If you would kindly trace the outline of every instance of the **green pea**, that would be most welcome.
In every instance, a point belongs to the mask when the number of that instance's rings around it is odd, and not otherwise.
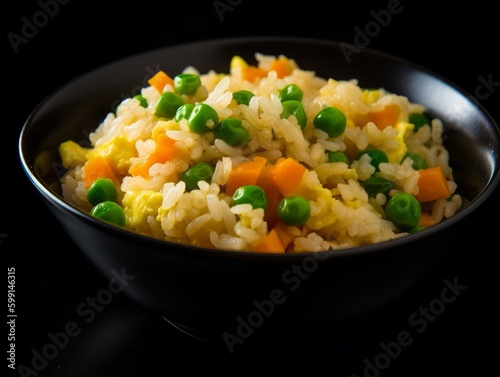
[[[174,88],[175,92],[179,94],[185,94],[190,95],[195,93],[197,89],[201,86],[201,81],[199,76],[195,74],[187,73],[182,73],[175,76],[173,80]]]
[[[125,226],[125,217],[123,209],[116,203],[111,201],[103,201],[94,206],[90,211],[90,215],[98,219],[120,226]]]
[[[278,95],[281,102],[287,101],[290,100],[294,100],[301,101],[303,98],[303,91],[295,84],[289,84],[284,87],[284,88],[280,90]]]
[[[282,102],[283,110],[281,114],[281,118],[286,119],[292,115],[296,118],[301,130],[305,130],[304,129],[307,123],[307,116],[301,102],[297,100],[289,100]]]
[[[226,118],[217,125],[215,129],[215,137],[222,140],[231,146],[236,146],[244,144],[249,141],[249,134],[247,130],[242,126],[242,121],[238,119],[234,118]]]
[[[217,111],[209,105],[204,103],[199,103],[194,106],[191,112],[188,119],[189,127],[191,131],[198,134],[202,134],[211,131],[216,127],[219,122],[219,119]]]
[[[345,153],[341,151],[327,151],[328,162],[343,162],[347,164],[350,164],[349,159]]]
[[[207,162],[200,162],[193,165],[186,170],[179,174],[179,179],[185,182],[187,191],[191,191],[199,188],[198,183],[200,181],[204,181],[210,183],[215,170],[214,166]]]
[[[427,164],[422,156],[416,153],[415,153],[410,152],[405,154],[400,163],[403,163],[406,158],[409,157],[412,161],[412,168],[415,170],[425,169],[427,168]]]
[[[299,196],[292,196],[286,197],[279,201],[277,211],[277,215],[281,220],[285,224],[293,226],[297,226],[304,225],[308,220],[310,216],[310,205],[308,201],[303,197]]]
[[[422,226],[418,226],[418,225],[413,227],[409,229],[408,228],[408,233],[412,233],[411,234],[419,232],[426,229],[426,227]]]
[[[147,100],[142,94],[138,94],[133,97],[133,98],[139,101],[140,105],[145,108],[147,108],[148,105]]]
[[[263,189],[258,186],[254,185],[247,185],[239,187],[234,193],[233,196],[233,205],[246,204],[251,204],[253,209],[259,208],[266,209],[268,204],[267,198],[265,193]]]
[[[399,192],[390,198],[386,204],[385,209],[385,213],[388,220],[401,229],[410,229],[416,226],[420,220],[421,210],[421,206],[418,200],[412,194],[405,192]]]
[[[343,112],[338,109],[334,107],[329,106],[324,108],[317,114],[313,120],[313,123],[315,127],[322,130],[327,133],[331,137],[337,137],[343,134],[346,127],[347,121],[346,117]]]
[[[163,92],[160,97],[155,108],[155,115],[159,117],[170,118],[174,117],[178,108],[184,104],[183,100],[179,94],[172,92]]]
[[[417,132],[419,128],[425,125],[430,125],[430,121],[428,117],[423,113],[410,113],[409,116],[409,123],[412,123],[414,126],[413,132]]]
[[[233,93],[233,97],[239,104],[243,104],[248,106],[251,99],[254,95],[251,91],[247,90],[240,90]]]
[[[195,105],[188,103],[186,103],[182,105],[176,110],[176,113],[173,119],[177,122],[178,122],[182,119],[188,119],[191,113],[195,106]]]
[[[387,155],[382,150],[376,149],[366,149],[362,151],[361,151],[356,155],[355,160],[359,160],[364,154],[368,154],[370,156],[371,160],[370,164],[375,167],[376,172],[380,171],[379,166],[380,163],[385,163],[389,162],[388,159]]]
[[[394,188],[395,184],[394,182],[388,179],[381,177],[375,177],[373,176],[363,181],[360,182],[370,197],[374,197],[379,193],[385,193]]]
[[[108,178],[97,178],[92,184],[89,188],[87,192],[87,198],[90,204],[95,205],[105,201],[116,201],[118,192],[114,182]]]

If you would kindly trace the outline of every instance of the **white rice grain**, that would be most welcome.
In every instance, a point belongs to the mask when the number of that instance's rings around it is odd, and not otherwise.
[[[186,226],[186,230],[185,231],[188,236],[192,235],[204,227],[209,222],[213,219],[212,218],[210,214],[206,213],[198,217],[193,220]]]
[[[231,211],[234,215],[235,214],[239,215],[252,210],[252,205],[250,204],[239,204],[231,207]]]
[[[219,235],[215,232],[212,231],[210,234],[210,240],[215,247],[219,249],[231,250],[235,250],[235,251],[248,249],[248,243],[242,238],[235,236],[227,234],[223,234]]]
[[[206,198],[207,202],[207,205],[209,212],[211,216],[216,222],[220,222],[222,220],[223,214],[222,210],[220,207],[220,202],[216,194],[208,194]]]
[[[232,147],[222,140],[220,139],[215,139],[214,143],[218,150],[223,154],[227,156],[234,156],[241,155],[241,149],[239,148]]]
[[[185,192],[185,184],[183,181],[179,181],[179,182],[175,184],[171,182],[165,183],[163,187],[163,192],[162,190],[163,195],[162,208],[165,209],[169,209],[173,207],[178,201]]]

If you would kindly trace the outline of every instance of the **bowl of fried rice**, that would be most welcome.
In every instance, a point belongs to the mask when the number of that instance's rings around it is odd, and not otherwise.
[[[20,159],[29,180],[80,250],[109,279],[119,271],[128,283],[125,290],[129,297],[190,335],[234,349],[253,344],[269,346],[319,341],[335,333],[339,328],[397,299],[420,281],[448,249],[449,240],[459,230],[463,219],[484,203],[498,184],[499,127],[487,112],[472,97],[451,82],[416,64],[367,48],[355,57],[347,56],[344,45],[330,41],[280,37],[259,37],[203,41],[157,49],[106,65],[72,81],[44,100],[27,119],[19,139]]]

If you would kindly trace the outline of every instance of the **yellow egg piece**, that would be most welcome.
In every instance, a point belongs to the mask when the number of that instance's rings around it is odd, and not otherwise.
[[[123,198],[122,202],[126,219],[126,223],[136,231],[143,234],[151,234],[152,230],[150,225],[148,222],[148,218],[156,218],[158,211],[158,209],[161,205],[163,197],[162,193],[154,191],[146,190],[147,191],[135,192],[126,192]]]
[[[248,63],[241,57],[236,55],[231,59],[230,64],[230,70],[232,70],[235,68],[243,68],[248,67]]]
[[[120,175],[126,175],[131,164],[130,159],[137,156],[135,145],[135,142],[128,140],[126,136],[116,136],[109,141],[92,150],[86,155],[87,159],[90,159],[97,156],[100,156],[106,159],[109,165],[113,170],[116,173]]]
[[[361,98],[364,103],[368,105],[373,103],[379,99],[380,97],[380,90],[376,89],[375,90],[369,89],[364,89],[362,92],[362,96]]]
[[[405,136],[408,131],[413,131],[414,125],[410,123],[406,122],[398,122],[395,127],[398,131],[398,135],[394,138],[398,143],[398,147],[387,152],[388,162],[399,163],[407,151],[407,147],[405,143]]]
[[[83,164],[87,161],[86,155],[92,149],[82,147],[77,143],[73,141],[69,140],[69,141],[64,142],[59,145],[59,152],[61,159],[62,165],[66,168],[70,169]]]

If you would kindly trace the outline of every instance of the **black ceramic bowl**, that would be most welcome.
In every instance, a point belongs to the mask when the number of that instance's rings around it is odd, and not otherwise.
[[[492,193],[499,181],[499,128],[487,112],[471,97],[455,85],[425,69],[393,56],[367,49],[348,60],[336,42],[291,38],[265,38],[261,37],[205,41],[155,50],[107,65],[72,81],[43,101],[29,116],[20,135],[19,150],[22,164],[31,182],[78,247],[112,283],[125,285],[125,291],[133,300],[161,316],[178,328],[202,339],[227,345],[231,349],[249,344],[260,345],[305,344],[333,336],[346,325],[396,299],[421,281],[450,246],[463,220],[479,207]],[[313,70],[318,76],[345,79],[357,78],[362,87],[383,87],[392,92],[407,96],[411,101],[424,104],[430,116],[441,118],[445,126],[445,142],[460,194],[466,199],[462,208],[455,216],[427,230],[385,243],[340,251],[309,254],[266,255],[199,248],[152,239],[108,225],[69,205],[62,199],[57,179],[60,165],[56,154],[59,143],[68,140],[82,141],[121,100],[134,94],[157,67],[166,67],[174,73],[192,64],[203,73],[211,69],[226,73],[231,56],[239,55],[249,62],[253,61],[255,52],[273,55],[283,54],[296,60],[302,69]]]

